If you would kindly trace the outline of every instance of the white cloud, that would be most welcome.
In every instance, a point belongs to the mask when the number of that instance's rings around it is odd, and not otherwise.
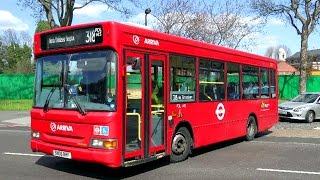
[[[263,23],[263,19],[259,18],[254,18],[256,17],[247,16],[249,17],[241,17],[240,22],[242,22],[244,24],[248,24],[249,26],[253,26],[262,24]]]
[[[128,19],[127,22],[132,23],[133,23],[141,25],[143,25],[144,27],[145,23],[145,13],[140,13]],[[151,27],[157,23],[154,22],[157,22],[157,19],[153,16],[150,14],[148,15],[147,16],[147,23],[148,27]]]
[[[283,26],[286,24],[282,21],[284,20],[272,18],[268,20],[268,24],[272,26]]]
[[[20,19],[16,17],[8,11],[0,10],[0,30],[14,29],[16,31],[27,31],[29,28],[28,24],[25,23]]]
[[[113,11],[112,8],[105,4],[99,4],[95,3],[97,4],[90,4],[80,9],[76,9],[74,12],[74,15],[81,16],[85,16],[91,18],[98,18],[103,15],[101,15],[101,14],[108,11],[109,12]],[[75,4],[75,7],[81,7],[81,5],[79,4]]]
[[[258,33],[253,33],[250,38],[255,39],[255,43],[256,45],[252,51],[250,51],[256,54],[264,55],[265,51],[266,53],[267,48],[272,47],[277,47],[275,46],[279,45],[280,39],[280,37],[273,35],[269,35],[257,32]]]
[[[132,17],[128,19],[128,22],[136,23],[138,24],[142,24],[140,25],[144,24],[145,20],[145,15],[144,13],[141,13],[137,14],[138,15]],[[152,16],[150,15],[147,16],[148,20],[150,20],[148,19]]]

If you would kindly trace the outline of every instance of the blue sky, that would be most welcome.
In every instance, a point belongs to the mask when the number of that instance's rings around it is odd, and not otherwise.
[[[278,19],[273,18],[269,18],[268,23],[263,30],[264,33],[258,33],[254,35],[257,37],[256,42],[257,46],[249,52],[258,54],[263,55],[268,47],[273,46],[281,45],[281,44],[285,45],[291,49],[292,53],[298,52],[300,48],[300,37],[296,33],[293,27],[289,24],[287,24]],[[32,36],[35,30],[36,26],[35,19],[31,15],[32,11],[29,9],[24,9],[17,5],[18,0],[0,0],[0,32],[9,28],[15,29],[17,31],[23,31],[27,32]],[[124,21],[137,23],[142,24],[144,23],[144,13],[143,11],[135,16],[128,19],[124,19],[117,13],[111,10],[105,5],[97,4],[93,4],[75,12],[73,24],[88,23],[86,22],[106,21],[110,20],[117,21]],[[309,39],[309,49],[320,49],[320,43],[319,41],[320,33],[317,29]],[[151,16],[148,17],[152,18]]]

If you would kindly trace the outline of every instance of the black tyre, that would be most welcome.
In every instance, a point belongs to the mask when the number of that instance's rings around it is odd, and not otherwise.
[[[252,116],[251,115],[248,119],[247,123],[246,132],[246,140],[249,141],[253,140],[255,136],[257,133],[257,126],[256,119]]]
[[[171,149],[170,162],[178,162],[183,161],[188,158],[189,153],[190,155],[191,149],[191,143],[192,141],[190,133],[186,127],[182,127],[178,129],[178,130],[175,134],[172,141]]]
[[[315,113],[312,111],[308,111],[306,115],[305,120],[306,122],[311,123],[314,121],[315,117]]]

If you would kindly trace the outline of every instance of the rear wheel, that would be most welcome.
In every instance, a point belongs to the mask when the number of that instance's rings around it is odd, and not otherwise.
[[[313,111],[308,111],[305,118],[306,122],[311,123],[314,121],[315,117],[315,115]]]
[[[247,123],[246,132],[246,140],[249,141],[253,140],[255,136],[257,133],[257,128],[256,119],[252,116],[251,115],[248,119]]]
[[[191,143],[192,141],[190,133],[186,127],[182,127],[178,129],[178,130],[175,134],[172,141],[171,150],[170,161],[173,162],[179,162],[184,160],[187,159],[188,156],[191,151]]]

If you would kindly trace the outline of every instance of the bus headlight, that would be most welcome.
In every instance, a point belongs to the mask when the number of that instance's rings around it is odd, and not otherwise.
[[[91,147],[96,148],[110,149],[114,149],[117,148],[118,144],[118,141],[115,139],[99,139],[93,138],[92,140],[91,138],[90,145]]]
[[[40,139],[40,133],[37,131],[31,131],[31,137],[33,138]]]

